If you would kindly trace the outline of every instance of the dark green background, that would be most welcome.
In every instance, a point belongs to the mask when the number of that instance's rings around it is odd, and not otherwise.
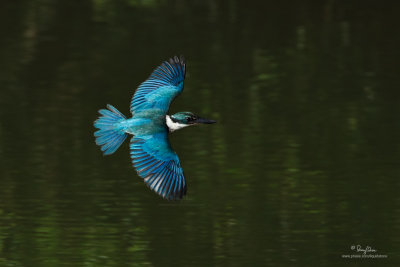
[[[232,1],[32,0],[30,1],[0,1],[0,266],[348,266],[368,265],[400,266],[400,100],[399,53],[400,41],[398,8],[389,4],[396,1]],[[176,54],[185,54],[188,68],[184,93],[172,104],[171,113],[187,110],[218,120],[218,124],[187,128],[171,135],[171,143],[181,160],[188,181],[188,195],[182,202],[167,202],[146,187],[131,166],[127,142],[112,156],[103,157],[94,141],[92,124],[99,110],[109,103],[129,115],[129,103],[134,90],[160,62]],[[342,259],[342,254],[354,254],[351,245],[370,246],[388,259]]]

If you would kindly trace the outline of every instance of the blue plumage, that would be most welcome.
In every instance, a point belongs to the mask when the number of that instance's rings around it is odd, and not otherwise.
[[[94,126],[99,129],[94,134],[96,138],[96,144],[100,146],[105,155],[108,155],[114,153],[124,141],[128,135],[123,128],[117,126],[120,122],[126,119],[124,115],[122,114],[116,109],[111,105],[107,105],[108,110],[104,109],[99,110],[99,112],[102,116],[97,119],[94,123]]]
[[[144,180],[145,183],[154,191],[165,198],[170,199],[182,198],[186,191],[186,183],[184,178],[183,171],[180,165],[179,159],[175,152],[171,148],[168,139],[167,131],[151,135],[138,137],[133,137],[130,145],[132,162],[138,173]]]
[[[183,57],[179,58],[174,56],[174,58],[164,62],[158,67],[153,72],[148,79],[139,86],[131,101],[131,113],[139,112],[148,109],[159,109],[166,114],[173,99],[182,92],[184,84],[186,64]]]
[[[168,138],[169,132],[191,125],[202,123],[214,123],[214,121],[201,118],[189,112],[183,112],[172,115],[167,115],[170,103],[183,91],[186,67],[184,57],[176,57],[164,62],[154,70],[150,77],[139,86],[132,99],[130,109],[133,116],[129,120],[111,105],[107,105],[107,109],[98,110],[101,116],[94,122],[94,126],[99,129],[95,132],[96,141],[105,155],[113,154],[129,134],[133,135],[130,145],[130,153],[133,165],[146,184],[156,193],[169,200],[180,199],[186,194],[186,183],[179,159],[171,147]]]

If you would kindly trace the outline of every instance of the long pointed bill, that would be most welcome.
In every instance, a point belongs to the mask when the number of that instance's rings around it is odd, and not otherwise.
[[[197,123],[208,124],[212,124],[217,122],[214,120],[202,118],[198,117],[194,122]]]

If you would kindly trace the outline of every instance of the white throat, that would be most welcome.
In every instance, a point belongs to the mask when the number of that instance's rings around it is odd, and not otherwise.
[[[169,115],[166,115],[166,123],[169,129],[169,132],[172,132],[188,126],[190,125],[184,124],[182,124],[177,122],[173,122]]]

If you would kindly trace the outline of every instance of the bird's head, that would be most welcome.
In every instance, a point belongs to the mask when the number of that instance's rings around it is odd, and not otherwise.
[[[170,132],[189,126],[193,125],[202,124],[211,124],[216,123],[216,121],[199,117],[191,112],[179,112],[172,115],[167,115],[166,118],[166,123],[168,127]]]

